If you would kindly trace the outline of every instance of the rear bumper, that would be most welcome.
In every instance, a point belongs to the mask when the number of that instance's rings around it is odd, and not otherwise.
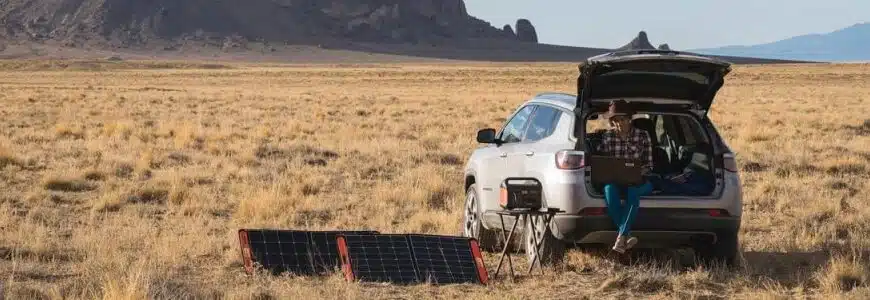
[[[638,247],[669,247],[677,245],[690,245],[698,243],[715,243],[720,235],[736,232],[740,229],[741,217],[727,216],[712,217],[708,215],[696,212],[676,212],[664,210],[645,210],[641,208],[631,229],[631,235],[639,239]],[[568,243],[593,244],[612,244],[617,234],[617,227],[609,216],[586,216],[570,214],[556,215],[551,225],[551,229],[555,237]]]
[[[570,214],[579,214],[582,209],[589,207],[602,207],[606,205],[603,195],[592,195],[587,189],[585,181],[585,175],[582,170],[562,171],[551,172],[537,176],[544,185],[544,205],[549,208],[558,208]],[[679,197],[643,196],[640,200],[642,208],[659,209],[672,208],[695,209],[726,209],[731,216],[740,216],[742,212],[742,189],[738,175],[731,173],[726,174],[722,193],[714,197]]]

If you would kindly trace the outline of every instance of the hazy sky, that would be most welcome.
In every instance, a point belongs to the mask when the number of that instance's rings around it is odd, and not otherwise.
[[[621,47],[642,30],[646,31],[653,45],[667,43],[674,49],[685,49],[766,43],[802,34],[829,32],[858,23],[870,22],[870,0],[666,0],[648,1],[638,0],[624,1],[610,0],[466,0],[466,6],[470,14],[486,21],[499,28],[507,23],[514,27],[517,18],[529,18],[535,26],[541,43],[608,48]]]

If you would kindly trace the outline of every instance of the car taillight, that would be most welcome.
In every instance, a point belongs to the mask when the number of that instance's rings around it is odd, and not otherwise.
[[[728,171],[733,172],[738,172],[738,167],[736,161],[735,155],[732,153],[726,153],[722,155],[723,163],[723,168]]]
[[[591,216],[598,216],[605,215],[606,213],[606,208],[604,207],[589,207],[585,208],[580,211],[580,215]]]
[[[727,210],[721,209],[709,209],[708,211],[708,215],[712,217],[726,217],[730,215]]]
[[[555,158],[556,162],[556,166],[560,169],[571,170],[585,168],[585,155],[583,151],[569,150],[561,150],[556,153]]]

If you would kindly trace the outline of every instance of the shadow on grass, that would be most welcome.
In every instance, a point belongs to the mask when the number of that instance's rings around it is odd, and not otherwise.
[[[755,252],[751,251],[743,253],[742,271],[751,279],[771,280],[785,287],[791,288],[812,281],[814,274],[825,267],[828,262],[832,259],[833,255],[825,251],[803,252]]]
[[[819,251],[799,252],[748,251],[741,253],[741,258],[736,265],[729,267],[718,265],[705,265],[695,260],[694,252],[689,249],[637,249],[623,255],[618,254],[605,247],[574,247],[579,251],[598,259],[611,262],[622,267],[625,272],[645,272],[651,270],[663,271],[668,274],[687,274],[699,270],[703,270],[709,273],[713,282],[719,283],[735,280],[743,284],[762,289],[772,285],[786,289],[819,287],[818,274],[825,272],[831,262],[843,257],[860,257],[859,265],[870,265],[870,250],[864,250],[854,253],[841,246],[832,246]],[[830,274],[844,283],[850,279],[849,274]],[[860,279],[856,284],[861,286]]]

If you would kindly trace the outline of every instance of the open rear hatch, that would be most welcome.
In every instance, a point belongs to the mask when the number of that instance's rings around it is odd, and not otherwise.
[[[579,67],[577,102],[576,112],[580,115],[598,111],[604,111],[611,100],[624,99],[632,103],[639,110],[653,109],[661,111],[676,110],[682,111],[691,110],[705,116],[716,94],[723,85],[724,78],[731,70],[730,63],[720,60],[684,52],[656,50],[640,50],[610,53],[592,57]]]
[[[683,113],[692,112],[700,119],[704,119],[712,104],[717,93],[723,85],[725,76],[731,71],[731,63],[685,52],[656,50],[637,50],[611,53],[589,58],[579,69],[576,115],[575,134],[578,138],[577,150],[585,150],[586,119],[595,114],[606,111],[610,101],[621,99],[628,101],[637,111],[651,111],[663,113]],[[587,167],[587,184],[591,184],[588,180],[592,171]]]

